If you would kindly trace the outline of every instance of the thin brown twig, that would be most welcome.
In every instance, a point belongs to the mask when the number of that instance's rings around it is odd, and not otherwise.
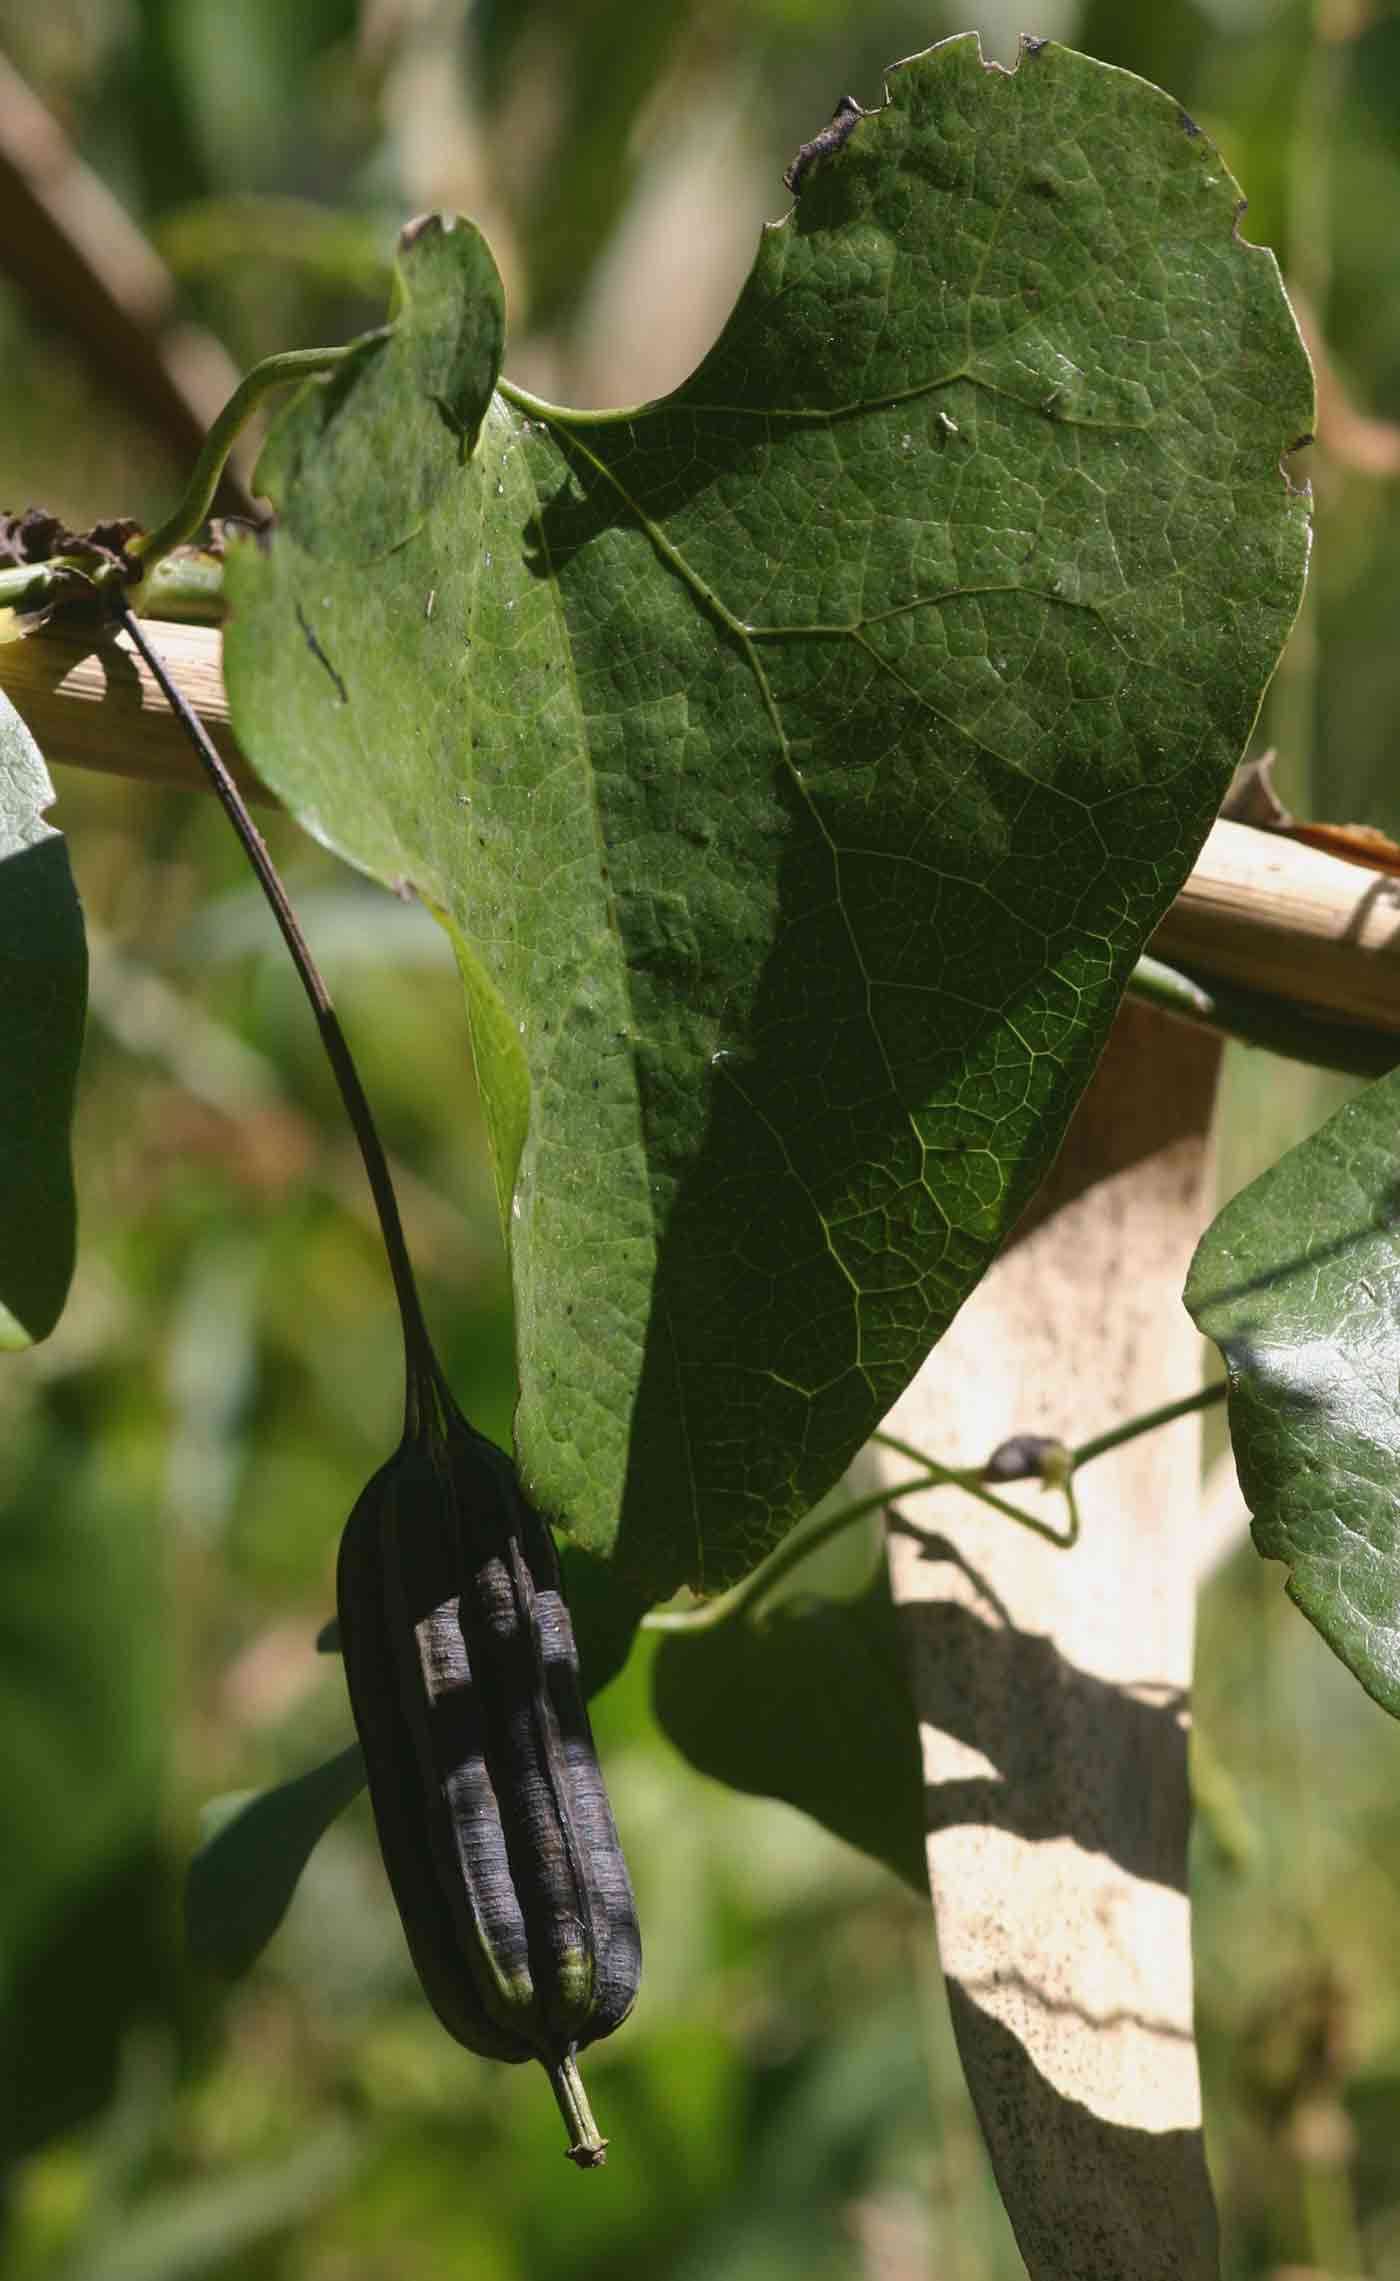
[[[81,160],[56,120],[20,75],[0,55],[0,267],[42,307],[47,317],[80,341],[95,369],[120,388],[131,407],[163,434],[178,459],[191,460],[240,375],[216,337],[179,317],[174,279],[135,222],[102,181]],[[224,479],[224,511],[247,511],[251,498],[237,468]]]

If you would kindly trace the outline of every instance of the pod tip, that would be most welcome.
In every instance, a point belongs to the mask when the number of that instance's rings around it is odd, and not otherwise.
[[[546,2064],[551,2084],[569,2133],[568,2159],[581,2169],[593,2169],[605,2165],[608,2142],[599,2133],[578,2069],[574,2051],[571,2047],[561,2058]]]

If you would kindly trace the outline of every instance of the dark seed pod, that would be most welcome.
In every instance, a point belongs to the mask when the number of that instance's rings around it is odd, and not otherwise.
[[[569,2155],[584,2168],[605,2156],[576,2067],[576,2051],[615,2029],[633,2005],[640,1972],[640,1943],[630,1884],[595,1753],[550,1530],[525,1498],[510,1459],[468,1425],[436,1378],[416,1385],[410,1426],[396,1455],[372,1478],[345,1526],[338,1565],[338,1607],[342,1654],[383,1856],[418,1976],[441,2022],[458,2041],[486,2057],[544,2063],[570,2132]]]

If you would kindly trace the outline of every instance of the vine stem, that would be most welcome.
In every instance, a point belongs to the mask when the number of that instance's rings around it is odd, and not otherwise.
[[[1369,1078],[1387,1074],[1400,1060],[1400,1038],[1392,1031],[1371,1029],[1352,1019],[1327,1020],[1285,999],[1186,972],[1147,954],[1138,960],[1128,981],[1128,992],[1136,999],[1219,1034],[1311,1066]]]
[[[1228,1382],[1222,1379],[1189,1395],[1149,1411],[1138,1414],[1116,1427],[1086,1441],[1070,1451],[1071,1472],[1142,1434],[1171,1423],[1182,1417],[1214,1407],[1227,1398]]]
[[[191,540],[207,518],[233,444],[265,396],[276,389],[330,373],[365,344],[359,342],[331,348],[284,352],[264,359],[247,373],[209,428],[185,490],[175,509],[154,531],[136,536],[126,549],[129,559],[151,567],[175,548]]]
[[[1046,1483],[1060,1488],[1068,1506],[1069,1525],[1062,1533],[994,1493],[976,1469],[944,1466],[908,1441],[882,1431],[871,1436],[872,1443],[900,1455],[922,1469],[917,1477],[860,1497],[788,1537],[763,1564],[732,1589],[698,1609],[654,1609],[641,1619],[642,1630],[689,1633],[713,1629],[741,1614],[822,1545],[874,1511],[892,1508],[908,1497],[937,1487],[955,1487],[1061,1550],[1071,1550],[1079,1540],[1080,1518],[1072,1482],[1077,1469],[1134,1438],[1221,1402],[1228,1391],[1224,1380],[1141,1414],[1062,1453],[1063,1477]]]
[[[413,1416],[426,1384],[437,1381],[437,1370],[406,1245],[392,1178],[370,1106],[328,991],[264,841],[213,742],[153,648],[133,611],[123,602],[116,615],[190,739],[252,867],[281,932],[311,1007],[364,1163],[387,1254],[403,1330],[410,1411]]]
[[[694,1632],[712,1629],[742,1612],[744,1608],[763,1598],[782,1577],[804,1562],[819,1547],[862,1518],[919,1491],[944,1485],[957,1476],[921,1460],[928,1467],[918,1478],[861,1497],[786,1538],[762,1565],[730,1590],[697,1609],[655,1609],[642,1616],[639,1628],[651,1632]]]
[[[957,1487],[999,1514],[1038,1535],[1060,1549],[1071,1549],[1078,1540],[1079,1516],[1069,1485],[1068,1470],[1064,1480],[1053,1483],[1064,1490],[1069,1508],[1069,1525],[1063,1533],[999,1496],[987,1486],[979,1468],[942,1468],[913,1444],[880,1430],[870,1438],[875,1445],[889,1449],[913,1462],[932,1467],[938,1472],[943,1482]]]

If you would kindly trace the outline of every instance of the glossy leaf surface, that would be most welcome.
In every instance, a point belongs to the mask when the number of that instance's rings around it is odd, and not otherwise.
[[[1400,1157],[1400,1074],[1377,1082],[1231,1201],[1206,1233],[1193,1262],[1185,1297],[1199,1328],[1219,1346],[1230,1376],[1229,1421],[1237,1468],[1260,1553],[1288,1564],[1288,1592],[1373,1697],[1400,1718]]]

